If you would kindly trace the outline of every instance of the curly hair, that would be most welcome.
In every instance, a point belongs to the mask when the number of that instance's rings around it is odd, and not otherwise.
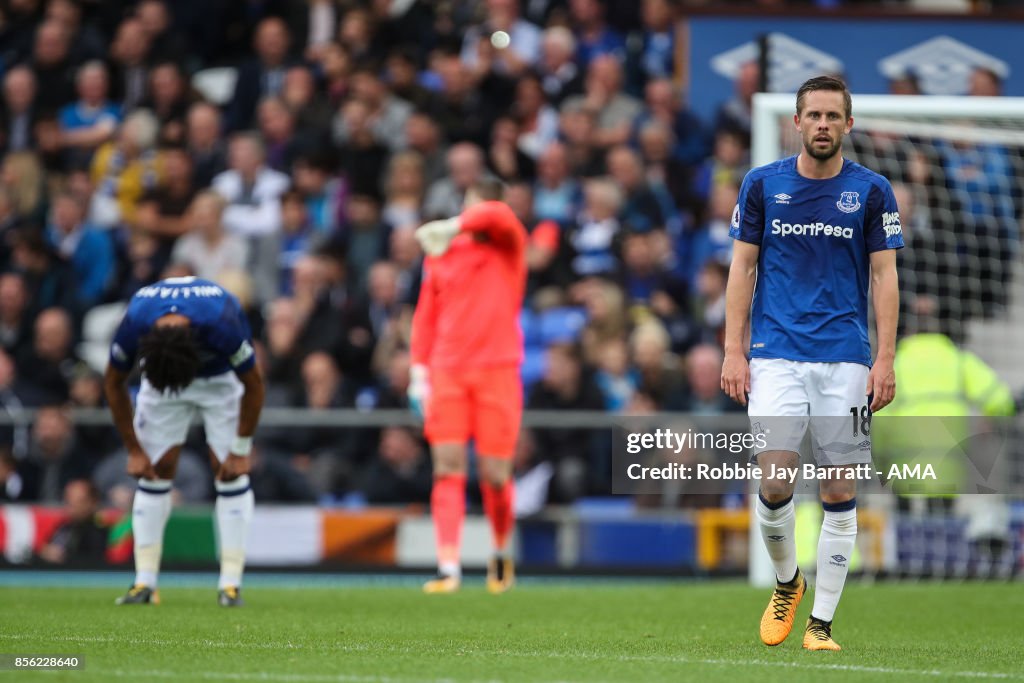
[[[154,327],[141,338],[139,351],[142,362],[142,369],[146,378],[155,389],[162,392],[169,390],[174,393],[178,393],[192,383],[198,373],[200,366],[199,350],[190,326],[165,325]]]

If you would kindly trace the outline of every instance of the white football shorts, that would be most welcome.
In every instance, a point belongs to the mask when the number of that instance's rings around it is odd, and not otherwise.
[[[219,461],[223,462],[229,453],[232,442],[237,433],[243,385],[233,371],[207,378],[198,378],[179,393],[159,392],[144,378],[136,401],[134,425],[137,438],[152,462],[156,463],[168,450],[185,442],[191,421],[197,414],[201,417],[205,430],[207,443]]]
[[[750,362],[751,384],[748,406],[752,434],[764,436],[755,442],[754,455],[766,451],[780,450],[798,452],[808,425],[811,432],[811,444],[814,460],[819,466],[852,465],[871,462],[870,416],[866,391],[869,368],[859,363],[839,362],[804,362],[781,359],[752,358]]]

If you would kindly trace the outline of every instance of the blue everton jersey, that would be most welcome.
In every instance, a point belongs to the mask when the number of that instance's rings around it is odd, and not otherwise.
[[[744,179],[729,233],[733,238],[761,246],[751,312],[751,357],[772,358],[814,362],[854,362],[871,366],[871,355],[867,318],[871,252],[904,247],[898,209],[888,180],[852,161],[844,160],[841,173],[830,179],[810,179],[798,175],[795,156],[751,170]]]
[[[255,360],[249,325],[237,299],[218,285],[208,280],[192,277],[166,279],[141,289],[132,298],[111,346],[110,364],[126,373],[133,367],[141,340],[159,318],[175,312],[188,318],[198,344],[201,362],[199,377],[211,377],[232,370],[241,373],[253,368]]]

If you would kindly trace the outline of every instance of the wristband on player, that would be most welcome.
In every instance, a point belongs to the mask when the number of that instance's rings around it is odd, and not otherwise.
[[[236,436],[233,441],[230,450],[232,454],[240,456],[249,456],[252,450],[253,438],[249,437]]]

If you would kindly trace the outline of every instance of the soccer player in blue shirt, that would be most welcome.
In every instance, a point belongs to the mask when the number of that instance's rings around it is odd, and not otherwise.
[[[114,337],[105,378],[105,390],[115,424],[128,451],[127,473],[140,479],[134,499],[132,522],[136,570],[136,581],[117,604],[158,604],[157,584],[164,529],[171,510],[170,492],[177,462],[193,416],[198,415],[203,421],[217,495],[215,510],[221,562],[218,601],[222,607],[239,606],[246,538],[255,506],[248,475],[252,439],[263,403],[265,389],[255,358],[249,326],[237,299],[214,282],[192,277],[165,279],[136,292]],[[138,358],[142,366],[142,384],[136,402],[134,416],[126,382]]]
[[[898,209],[888,180],[842,156],[842,142],[853,126],[851,95],[843,82],[833,77],[815,77],[798,89],[794,122],[804,149],[797,155],[751,170],[743,181],[730,232],[735,241],[726,297],[727,314],[722,389],[747,408],[754,432],[762,436],[765,447],[754,453],[763,474],[798,464],[799,445],[809,424],[816,465],[832,468],[832,478],[819,481],[824,514],[818,548],[815,598],[802,645],[809,650],[840,650],[831,635],[832,620],[844,585],[856,537],[856,480],[836,477],[840,469],[871,462],[870,415],[890,403],[895,395],[894,354],[899,305],[895,250],[904,247]],[[777,585],[759,626],[762,642],[778,646],[790,633],[806,583],[796,564],[795,520],[792,496],[795,484],[763,475],[756,510],[760,530],[777,575]],[[872,364],[867,318],[869,284],[876,318],[877,352]]]

